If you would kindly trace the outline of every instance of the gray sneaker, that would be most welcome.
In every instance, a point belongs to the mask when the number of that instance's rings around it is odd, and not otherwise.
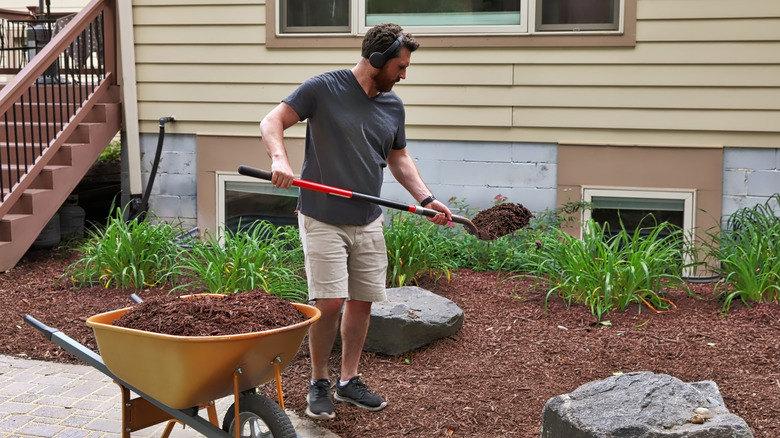
[[[305,412],[308,417],[322,420],[335,418],[334,406],[331,400],[330,391],[330,381],[327,379],[320,379],[313,383],[310,383],[307,398],[308,405]]]
[[[349,382],[343,387],[339,384],[336,385],[336,391],[334,398],[339,401],[350,403],[361,408],[371,411],[378,411],[386,407],[387,403],[384,398],[371,392],[365,384],[360,379],[358,375],[349,380]]]

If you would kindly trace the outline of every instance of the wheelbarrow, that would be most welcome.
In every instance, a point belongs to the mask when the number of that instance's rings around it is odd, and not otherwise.
[[[299,323],[281,328],[235,335],[211,336],[173,336],[111,325],[132,307],[125,308],[91,316],[86,323],[92,328],[98,345],[99,355],[55,328],[49,327],[29,315],[24,316],[25,321],[44,334],[49,340],[110,377],[119,385],[122,393],[122,436],[129,438],[130,433],[167,421],[163,437],[167,437],[177,422],[187,425],[207,437],[260,437],[293,438],[298,436],[284,410],[281,372],[296,355],[311,324],[320,318],[320,311],[311,305],[292,303],[307,319]],[[227,410],[220,429],[214,401],[230,395],[234,395],[234,404]],[[278,398],[277,402],[258,393],[256,387],[275,379]],[[207,409],[209,421],[198,415],[200,409]],[[181,299],[197,299],[198,294]],[[140,397],[131,399],[131,391]]]

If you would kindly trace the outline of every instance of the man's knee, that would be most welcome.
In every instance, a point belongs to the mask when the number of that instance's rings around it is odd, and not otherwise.
[[[315,305],[321,312],[321,318],[329,319],[340,315],[341,309],[345,300],[343,299],[318,299],[315,301]]]

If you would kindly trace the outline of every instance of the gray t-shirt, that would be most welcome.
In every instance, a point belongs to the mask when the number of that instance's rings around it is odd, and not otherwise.
[[[391,149],[401,149],[406,146],[405,127],[405,114],[402,100],[393,92],[381,93],[372,99],[368,97],[350,70],[346,69],[318,75],[306,81],[283,101],[290,105],[302,120],[307,120],[305,152],[301,178],[307,180],[374,196],[380,196],[384,170],[387,164],[387,157]],[[303,189],[300,193],[298,208],[301,213],[327,223],[345,225],[365,225],[380,217],[381,210],[377,205]]]

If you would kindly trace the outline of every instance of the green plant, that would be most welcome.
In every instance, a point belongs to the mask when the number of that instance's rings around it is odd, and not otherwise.
[[[453,247],[450,233],[441,233],[441,227],[415,215],[403,212],[391,214],[390,226],[385,228],[384,233],[388,257],[388,281],[390,285],[395,287],[408,285],[416,282],[423,274],[430,274],[437,280],[443,276],[449,280],[452,270],[458,266],[451,258]]]
[[[76,287],[91,286],[99,284],[107,288],[138,289],[176,282],[179,274],[178,265],[182,250],[179,246],[172,244],[182,232],[181,228],[164,222],[156,223],[149,221],[140,221],[134,219],[125,223],[122,209],[117,208],[114,216],[110,217],[105,228],[87,230],[87,238],[78,248],[82,256],[69,266],[63,276],[68,276]]]
[[[447,203],[452,213],[460,215],[469,218],[473,217],[480,210],[476,207],[469,207],[463,198],[452,197],[448,199]]]
[[[682,244],[683,230],[665,222],[648,228],[637,229],[631,233],[624,228],[611,237],[607,225],[603,226],[591,220],[585,225],[582,239],[577,239],[556,228],[558,243],[543,244],[534,261],[536,267],[533,273],[549,282],[551,287],[547,295],[547,301],[552,294],[557,294],[569,303],[581,303],[586,305],[599,320],[613,310],[623,311],[630,303],[644,304],[654,310],[667,309],[674,304],[663,296],[664,287],[686,285],[681,276],[681,264],[687,250]]]
[[[531,220],[529,227],[533,229],[537,229],[556,228],[565,225],[571,225],[572,223],[579,222],[579,218],[574,215],[580,211],[592,209],[594,204],[584,201],[570,201],[554,209],[547,209],[535,215]]]
[[[193,278],[192,282],[176,287],[181,288],[201,287],[213,293],[233,293],[260,288],[271,294],[291,301],[304,302],[308,299],[306,280],[303,276],[303,253],[297,229],[291,226],[277,227],[266,221],[257,221],[244,231],[236,232],[226,231],[220,243],[220,238],[208,232],[203,241],[195,242],[185,258],[181,260],[182,272]]]
[[[724,298],[723,313],[727,313],[734,299],[739,299],[745,304],[775,301],[780,300],[780,218],[776,214],[780,205],[780,194],[775,194],[764,203],[752,207],[739,209],[729,217],[725,228],[708,234],[711,240],[706,246],[708,255],[720,261],[719,271],[723,279],[720,284],[723,290],[718,294]]]
[[[96,161],[100,163],[106,162],[107,163],[113,163],[121,161],[121,142],[115,140],[110,142],[107,146],[101,153]]]

